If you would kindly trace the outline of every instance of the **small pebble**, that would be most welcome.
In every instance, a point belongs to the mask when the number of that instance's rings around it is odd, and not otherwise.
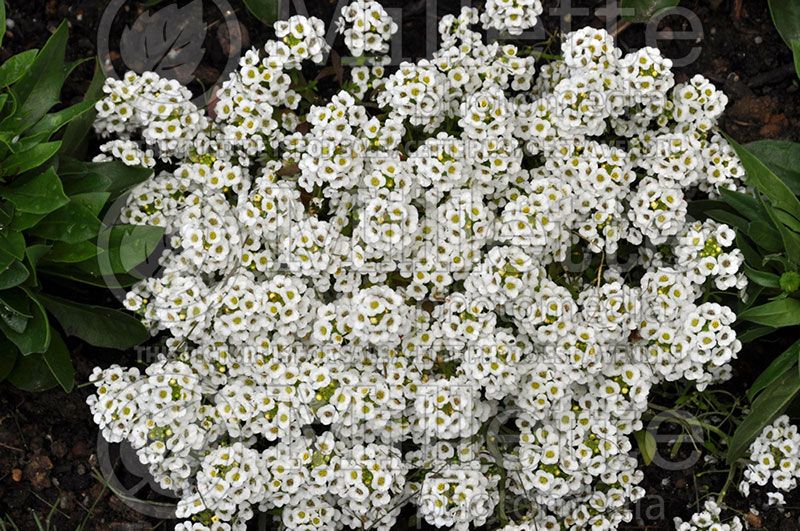
[[[15,27],[15,22],[14,20],[9,18],[9,19],[6,20],[6,25],[7,29],[11,30],[12,29]]]
[[[21,469],[17,468],[16,468],[12,470],[12,480],[15,482],[19,482],[22,480],[22,476],[23,474]]]
[[[763,37],[759,36],[756,36],[754,40],[755,44],[759,45],[763,43]]]

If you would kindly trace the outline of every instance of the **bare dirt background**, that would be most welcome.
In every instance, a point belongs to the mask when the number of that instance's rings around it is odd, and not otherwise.
[[[172,528],[167,524],[133,512],[95,477],[98,464],[97,430],[84,403],[91,389],[83,386],[68,396],[57,390],[35,396],[0,386],[0,518],[8,517],[23,531],[36,529],[34,514],[43,522],[49,517],[54,530],[88,529],[126,531]],[[741,142],[764,138],[800,140],[800,96],[790,53],[774,29],[764,0],[696,0],[681,2],[701,21],[704,34],[698,41],[660,42],[661,49],[670,57],[683,57],[694,45],[703,48],[698,60],[679,70],[679,82],[700,72],[726,91],[731,100],[721,126]],[[107,3],[87,0],[7,0],[9,27],[0,60],[32,47],[40,47],[63,18],[70,23],[70,60],[94,56],[98,25]],[[672,517],[691,515],[696,498],[693,470],[670,472],[646,468],[648,496],[636,509],[636,519],[627,529],[655,530],[670,529]],[[384,0],[386,7],[403,8],[403,51],[406,58],[425,55],[425,0]],[[224,66],[229,40],[217,10],[208,9],[205,18],[210,27],[206,39],[206,55],[196,77],[213,84]],[[136,364],[136,354],[76,348],[74,354],[79,380],[84,382],[94,365]],[[752,528],[785,531],[800,529],[797,518],[800,502],[790,498],[787,514],[746,515]],[[743,390],[779,350],[752,352],[745,348],[735,368]],[[245,46],[263,44],[271,31],[251,16],[238,0],[231,1],[244,32]],[[65,103],[81,100],[92,75],[91,62],[80,67],[65,89]],[[622,33],[619,42],[623,48],[634,49],[644,44],[644,26],[634,25]],[[329,22],[336,1],[307,0],[309,11]],[[683,17],[667,17],[659,27],[666,33],[691,29]],[[132,22],[144,10],[143,5],[128,1],[117,26]],[[549,33],[558,31],[559,18],[547,15],[559,0],[545,0],[544,24]],[[461,0],[438,0],[438,16],[459,11]],[[605,21],[591,16],[575,17],[573,27],[605,25]],[[118,466],[119,478],[128,486],[139,480]],[[573,6],[594,8],[606,3],[592,0],[573,1]],[[754,500],[738,500],[738,508],[746,514]]]

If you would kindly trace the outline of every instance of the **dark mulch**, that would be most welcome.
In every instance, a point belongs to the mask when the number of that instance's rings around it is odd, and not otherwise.
[[[0,389],[0,516],[8,515],[21,530],[35,529],[34,512],[43,522],[49,514],[56,529],[76,529],[85,522],[84,529],[127,531],[167,527],[156,520],[131,510],[94,477],[103,457],[110,454],[99,440],[84,402],[91,389],[83,386],[68,396],[57,390],[31,396],[2,385]],[[671,58],[685,57],[694,46],[700,49],[699,59],[677,70],[681,81],[700,72],[726,91],[731,101],[722,126],[741,142],[765,138],[800,140],[800,101],[791,55],[772,26],[765,2],[736,2],[732,0],[696,0],[681,2],[702,23],[703,37],[688,41],[659,41],[659,45]],[[88,0],[9,0],[8,15],[13,22],[0,55],[0,61],[27,48],[40,47],[63,18],[70,23],[69,59],[91,58],[96,51],[99,24],[107,3]],[[692,469],[672,472],[649,467],[645,482],[649,496],[638,505],[631,529],[670,529],[672,517],[690,515],[696,494]],[[196,73],[201,82],[214,83],[223,68],[229,39],[219,12],[210,1],[205,3],[204,19],[208,24],[204,61]],[[405,57],[425,56],[425,0],[386,0],[386,6],[403,9],[403,52]],[[75,349],[79,381],[84,383],[93,366],[136,362],[136,354]],[[797,529],[798,500],[792,499],[787,514],[748,515],[748,522],[756,529],[788,531]],[[738,394],[780,350],[744,353],[737,367]],[[238,0],[230,0],[242,28],[244,44],[261,45],[269,36],[269,30],[252,17]],[[91,62],[79,67],[64,92],[65,103],[75,102],[83,96],[92,74]],[[142,11],[142,4],[127,2],[114,25],[112,39]],[[644,44],[644,26],[633,26],[620,35],[621,46],[634,49]],[[659,26],[666,36],[692,29],[687,17],[669,16]],[[307,2],[310,12],[329,22],[335,0],[312,0]],[[572,17],[574,29],[586,24],[601,26],[605,22],[590,14]],[[459,10],[460,0],[438,0],[438,15]],[[731,498],[743,512],[764,502],[759,495],[747,500]],[[137,479],[120,465],[115,470],[124,486],[134,485]],[[559,18],[547,15],[544,23],[550,32],[558,30]],[[605,5],[598,0],[575,0],[579,8]],[[725,475],[704,481],[713,490],[720,487]],[[545,0],[548,9],[559,4],[558,0]],[[112,52],[111,57],[117,64],[119,57]],[[114,464],[118,455],[111,453]]]

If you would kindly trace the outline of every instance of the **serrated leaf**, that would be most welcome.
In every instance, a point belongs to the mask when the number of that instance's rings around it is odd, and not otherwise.
[[[183,84],[191,83],[193,74],[203,57],[205,51],[203,45],[207,29],[202,17],[203,13],[202,0],[196,0],[182,7],[172,3],[153,13],[146,12],[139,16],[132,26],[124,28],[120,42],[120,50],[121,58],[130,69],[140,73],[147,71],[154,72],[162,77],[174,79]]]
[[[777,299],[748,309],[738,315],[738,319],[777,328],[797,325],[800,324],[800,301],[791,298]]]
[[[728,464],[733,464],[746,453],[750,445],[760,432],[785,410],[800,391],[800,373],[791,370],[786,372],[771,385],[758,395],[753,403],[750,411],[735,431],[730,444],[727,458]]]
[[[622,13],[622,18],[634,22],[648,22],[653,18],[664,13],[679,4],[679,0],[621,0],[619,5]]]
[[[42,300],[48,310],[54,315],[68,335],[77,337],[94,346],[124,350],[140,344],[149,338],[149,333],[139,320],[123,312],[109,308],[76,303],[68,300],[50,296],[41,296]]]
[[[0,189],[0,195],[12,202],[20,212],[36,214],[47,214],[59,208],[69,202],[69,198],[65,195],[60,179],[53,168],[49,168],[44,172],[34,176],[14,180],[10,186]]]

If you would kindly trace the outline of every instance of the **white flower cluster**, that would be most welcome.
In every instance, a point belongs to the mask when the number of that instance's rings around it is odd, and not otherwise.
[[[689,521],[684,522],[679,518],[675,518],[676,531],[699,531],[703,530],[720,531],[741,531],[745,528],[740,519],[736,517],[724,522],[721,519],[722,508],[713,500],[707,500],[704,504],[704,509],[694,514]]]
[[[687,201],[741,186],[739,160],[713,128],[725,98],[701,77],[675,87],[670,62],[652,47],[624,55],[604,30],[584,29],[564,37],[562,58],[534,68],[534,58],[513,45],[487,44],[476,29],[479,11],[467,8],[440,21],[443,48],[430,59],[384,69],[385,58],[354,69],[344,89],[327,99],[292,90],[296,70],[326,53],[321,23],[299,16],[275,25],[279,39],[247,54],[220,90],[209,114],[192,107],[187,90],[148,74],[108,82],[96,126],[109,140],[102,155],[159,167],[156,175],[133,190],[122,213],[123,221],[164,226],[169,244],[158,274],[133,286],[125,301],[165,343],[167,351],[144,371],[114,367],[92,374],[98,391],[88,401],[106,439],[130,442],[158,481],[181,496],[179,529],[242,529],[256,511],[270,512],[285,529],[391,528],[405,505],[416,505],[427,523],[446,528],[493,525],[505,502],[518,501],[533,509],[510,529],[615,529],[632,518],[631,504],[644,495],[630,436],[640,428],[653,384],[684,379],[702,387],[729,377],[729,364],[739,351],[730,308],[708,301],[712,291],[743,287],[742,259],[728,226],[689,219]],[[376,2],[358,0],[345,10],[342,27],[353,53],[386,53],[385,41],[396,28]],[[486,27],[528,28],[541,7],[537,1],[498,0],[486,11]]]
[[[756,485],[776,490],[767,493],[770,504],[782,505],[785,503],[782,491],[787,492],[794,490],[797,486],[800,478],[800,434],[796,425],[790,423],[788,415],[782,415],[763,430],[750,447],[749,463],[744,473],[744,478],[738,487],[744,496],[749,496],[751,486]]]

